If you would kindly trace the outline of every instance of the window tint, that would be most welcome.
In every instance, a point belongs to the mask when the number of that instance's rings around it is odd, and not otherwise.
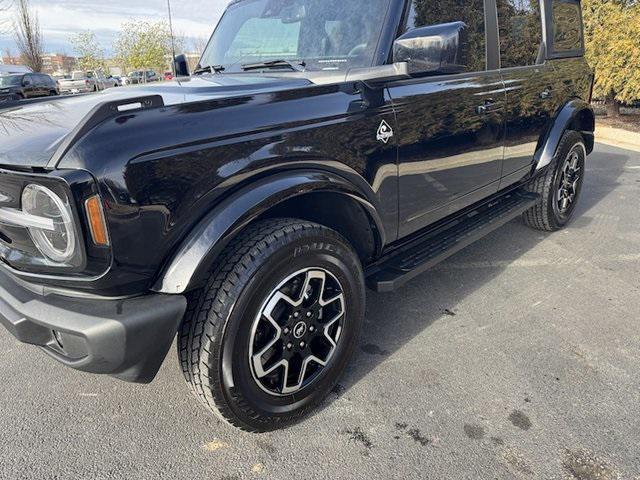
[[[252,18],[242,26],[226,54],[224,59],[226,63],[232,63],[236,59],[254,56],[259,58],[266,57],[293,57],[297,55],[300,31],[300,22],[290,23],[285,24],[278,19],[262,18]],[[254,34],[259,30],[263,33],[260,37]]]
[[[555,52],[573,51],[582,49],[582,39],[581,16],[580,6],[578,3],[554,0],[552,9],[553,13],[553,48]]]
[[[413,0],[407,23],[407,30],[427,26],[458,21],[464,22],[468,27],[466,40],[465,57],[462,62],[467,66],[467,71],[482,71],[486,69],[486,42],[484,8],[484,0]]]
[[[542,41],[542,32],[539,0],[497,0],[500,40],[501,62],[502,68],[506,68],[531,65],[536,64],[540,52]]]

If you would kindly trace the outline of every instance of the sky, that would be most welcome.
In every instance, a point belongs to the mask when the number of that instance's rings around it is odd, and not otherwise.
[[[132,19],[158,20],[167,18],[167,0],[31,0],[32,7],[38,12],[46,53],[62,53],[73,54],[73,48],[69,38],[75,33],[85,30],[95,31],[99,42],[107,55],[112,54],[112,45],[122,23]],[[208,39],[215,25],[229,2],[228,0],[171,0],[175,34],[192,39]],[[0,34],[0,48],[3,54],[8,47],[15,55],[16,49],[11,34]],[[0,13],[0,20],[11,18],[9,13]]]

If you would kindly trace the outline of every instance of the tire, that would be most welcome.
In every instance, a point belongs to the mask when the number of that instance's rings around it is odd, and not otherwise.
[[[542,198],[541,202],[523,214],[523,220],[525,224],[535,229],[548,232],[560,230],[571,220],[580,197],[584,180],[585,172],[586,149],[582,135],[574,131],[566,131],[559,144],[555,161],[549,166],[544,174],[534,179],[528,188],[530,192],[538,193]],[[576,169],[568,168],[567,162],[575,163]]]
[[[205,287],[190,294],[189,307],[178,337],[178,353],[185,379],[199,400],[222,420],[245,431],[262,432],[284,428],[299,421],[317,406],[334,387],[356,348],[364,317],[365,287],[361,263],[350,244],[336,232],[318,224],[292,219],[264,220],[246,229],[225,250],[217,262]],[[288,363],[286,372],[283,364],[266,374],[286,358]],[[295,380],[284,379],[287,371]],[[316,359],[327,363],[323,367]],[[265,313],[275,320],[271,323]],[[293,307],[293,301],[301,303]]]

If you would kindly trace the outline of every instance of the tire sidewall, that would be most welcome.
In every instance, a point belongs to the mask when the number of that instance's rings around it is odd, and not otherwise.
[[[253,427],[264,429],[281,428],[283,423],[290,423],[301,417],[324,399],[339,378],[357,345],[364,314],[364,280],[360,263],[350,247],[339,237],[323,235],[320,230],[299,237],[292,241],[281,241],[269,247],[264,262],[255,269],[239,295],[227,319],[223,333],[220,368],[220,382],[226,401],[240,419]],[[341,284],[345,297],[345,319],[343,333],[331,361],[316,380],[302,390],[286,396],[270,395],[258,386],[252,376],[249,361],[249,338],[253,323],[265,301],[282,281],[292,274],[309,267],[321,267],[331,272]]]
[[[560,229],[569,223],[573,216],[580,199],[585,176],[586,154],[586,148],[580,135],[572,131],[566,138],[558,152],[557,159],[550,180],[548,207],[548,217],[553,220],[553,228]],[[571,206],[568,211],[563,213],[559,211],[557,194],[562,176],[562,169],[566,159],[573,151],[577,152],[580,158],[579,163],[582,171],[575,197]]]

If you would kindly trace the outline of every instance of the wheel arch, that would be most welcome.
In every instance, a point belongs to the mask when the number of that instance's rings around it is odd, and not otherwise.
[[[595,140],[595,115],[591,106],[583,100],[579,99],[572,99],[564,105],[556,116],[554,121],[541,140],[534,157],[535,170],[540,170],[552,163],[555,158],[559,144],[565,131],[570,130],[574,130],[580,133],[583,137],[585,141],[585,145],[588,155],[593,151]]]
[[[198,286],[204,281],[216,258],[241,230],[256,221],[268,218],[287,217],[316,222],[336,230],[352,243],[363,262],[380,252],[386,241],[386,235],[382,221],[377,209],[364,193],[349,181],[333,173],[320,171],[296,172],[271,175],[251,184],[233,194],[216,206],[198,223],[172,256],[154,285],[153,290],[160,293],[181,294]]]

